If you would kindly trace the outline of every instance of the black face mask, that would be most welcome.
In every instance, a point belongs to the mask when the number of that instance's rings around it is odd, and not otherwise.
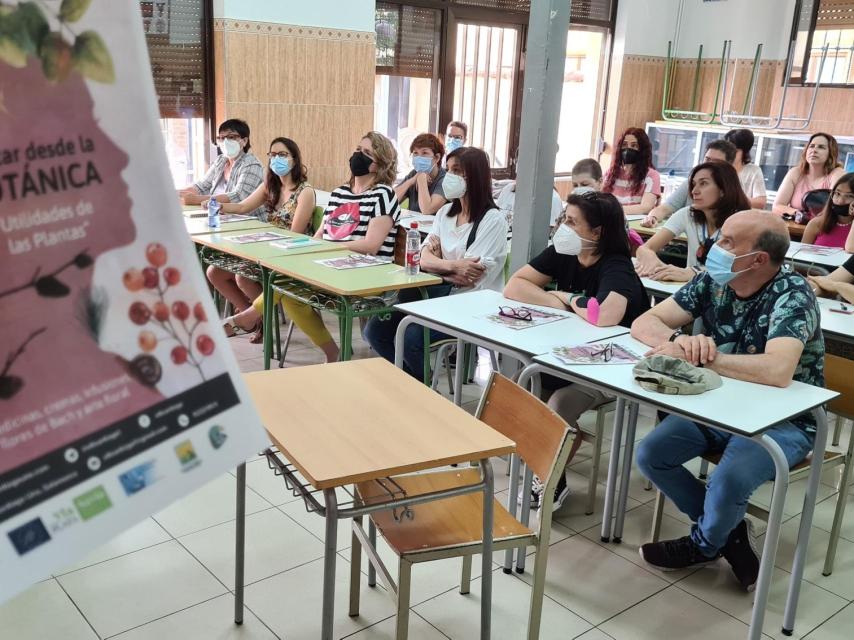
[[[847,216],[850,215],[850,205],[846,204],[839,205],[831,203],[830,210],[831,214],[837,217]]]
[[[630,165],[636,163],[639,158],[640,153],[639,150],[628,148],[621,150],[621,157],[623,164]]]
[[[356,151],[351,156],[349,160],[350,169],[354,176],[359,177],[366,175],[370,172],[369,168],[373,161],[373,160],[361,151]]]

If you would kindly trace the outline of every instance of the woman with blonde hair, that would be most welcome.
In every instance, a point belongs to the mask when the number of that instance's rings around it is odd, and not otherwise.
[[[349,160],[350,176],[348,182],[332,191],[325,209],[323,221],[314,237],[341,244],[341,248],[365,254],[392,258],[394,253],[395,230],[400,209],[392,186],[397,174],[397,154],[391,142],[379,132],[371,131],[363,136]],[[310,306],[285,296],[281,300],[287,314],[294,322],[325,355],[328,363],[338,360],[339,349],[318,312]],[[231,323],[240,327],[252,327],[262,315],[263,301],[260,297],[249,309],[231,318]]]

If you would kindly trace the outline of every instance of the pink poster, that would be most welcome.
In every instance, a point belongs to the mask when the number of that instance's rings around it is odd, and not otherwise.
[[[65,0],[48,3],[21,2],[0,11],[0,224],[0,567],[0,602],[14,594],[263,448],[267,442],[219,325],[192,246],[187,237],[163,147],[138,1],[134,0]]]

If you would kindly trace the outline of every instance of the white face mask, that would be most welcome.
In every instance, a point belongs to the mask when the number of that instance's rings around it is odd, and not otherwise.
[[[467,186],[464,178],[455,174],[447,173],[443,180],[443,192],[447,200],[452,200],[460,198],[466,193]]]
[[[553,236],[553,245],[557,253],[564,255],[571,255],[576,256],[580,254],[583,248],[583,242],[595,245],[595,241],[588,240],[579,236],[573,229],[562,223]]]
[[[223,152],[228,158],[233,159],[237,157],[242,149],[241,145],[238,141],[227,139],[221,143],[221,148]]]

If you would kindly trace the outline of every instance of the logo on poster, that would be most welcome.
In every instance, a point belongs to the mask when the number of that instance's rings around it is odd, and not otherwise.
[[[40,518],[37,518],[21,526],[8,532],[8,536],[19,555],[22,555],[51,540],[51,537]]]
[[[112,507],[112,503],[106,491],[103,486],[99,486],[73,499],[73,501],[81,517],[84,521],[88,520],[107,510]]]

